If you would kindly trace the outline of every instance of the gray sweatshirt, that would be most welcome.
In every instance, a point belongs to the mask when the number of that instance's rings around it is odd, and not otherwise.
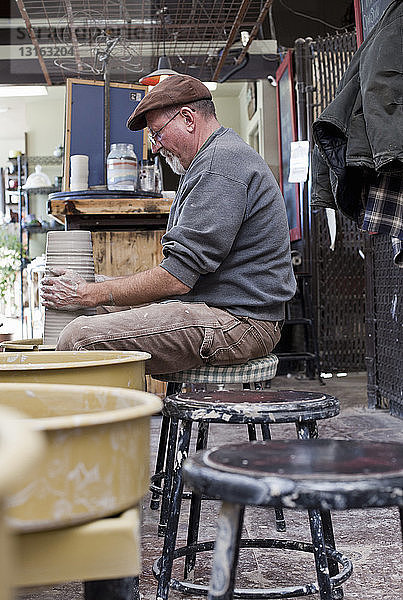
[[[160,266],[192,289],[187,294],[176,297],[182,301],[203,302],[211,306],[222,308],[235,315],[274,321],[284,319],[284,304],[295,294],[295,284],[290,255],[289,232],[284,201],[278,186],[268,166],[260,155],[242,140],[233,130],[221,127],[204,143],[179,183],[179,188],[171,209],[166,232],[162,239],[164,258]]]

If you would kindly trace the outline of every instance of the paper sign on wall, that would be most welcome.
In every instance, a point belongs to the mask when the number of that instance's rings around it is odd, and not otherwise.
[[[301,183],[307,181],[309,161],[309,141],[297,141],[291,142],[290,165],[288,181],[291,183]]]

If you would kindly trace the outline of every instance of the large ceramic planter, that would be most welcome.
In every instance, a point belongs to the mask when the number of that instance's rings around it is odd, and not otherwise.
[[[26,339],[21,339],[8,341],[4,341],[0,343],[0,347],[3,351],[7,352],[24,351],[37,351],[54,350],[56,346],[54,345],[43,345],[43,338],[28,338]]]
[[[0,383],[11,382],[15,383],[22,382],[66,384],[96,385],[140,389],[144,389],[145,374],[144,361],[150,357],[149,353],[124,351],[83,351],[79,352],[57,351],[44,351],[42,352],[6,352],[0,353]]]
[[[148,489],[149,479],[149,436],[150,416],[160,410],[161,402],[157,397],[140,391],[88,386],[25,384],[2,384],[0,388],[0,405],[16,408],[27,416],[25,422],[32,431],[41,431],[47,438],[47,452],[38,472],[34,473],[8,500],[7,517],[12,528],[19,532],[40,531],[74,525],[117,514],[137,504]]]
[[[42,435],[31,428],[21,414],[0,406],[0,582],[0,600],[11,600],[10,591],[12,583],[12,572],[14,568],[14,549],[6,521],[5,512],[5,504],[9,495],[26,483],[25,476],[32,470],[43,455],[45,447],[44,439]]]

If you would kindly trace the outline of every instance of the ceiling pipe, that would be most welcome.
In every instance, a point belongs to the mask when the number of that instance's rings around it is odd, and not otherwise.
[[[37,57],[41,67],[47,85],[51,86],[52,84],[48,71],[41,52],[40,46],[37,39],[31,23],[27,13],[25,7],[23,0],[16,0],[16,2],[26,26],[26,28],[37,53]]]

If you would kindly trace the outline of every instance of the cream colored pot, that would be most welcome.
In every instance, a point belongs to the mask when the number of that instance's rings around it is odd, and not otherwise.
[[[130,388],[143,390],[145,384],[144,361],[151,357],[148,353],[123,351],[83,351],[79,352],[57,351],[45,351],[41,352],[6,352],[0,353],[0,382],[21,382],[95,385]]]
[[[20,487],[25,485],[27,473],[32,470],[44,454],[45,446],[45,439],[43,435],[31,428],[27,422],[23,420],[24,416],[19,413],[0,406],[0,583],[0,600],[11,600],[10,592],[14,567],[14,548],[6,522],[5,513],[5,505],[8,496]]]
[[[13,529],[19,532],[40,531],[82,523],[119,513],[137,504],[149,487],[149,436],[150,416],[161,409],[161,402],[157,397],[140,391],[101,387],[34,384],[2,384],[0,388],[0,405],[15,408],[29,417],[24,421],[32,431],[40,431],[45,434],[47,442],[47,452],[39,473],[35,473],[8,499],[7,510],[8,520]]]
[[[23,339],[7,341],[0,343],[0,347],[6,352],[15,351],[34,351],[55,350],[56,346],[54,345],[43,345],[43,338],[29,338],[27,339]]]

